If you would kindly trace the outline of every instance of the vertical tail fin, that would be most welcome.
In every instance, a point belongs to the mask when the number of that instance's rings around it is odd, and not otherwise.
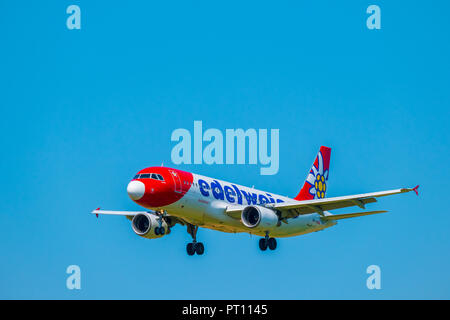
[[[331,148],[321,146],[309,173],[303,186],[298,195],[293,199],[298,200],[308,200],[325,198],[327,189],[327,182],[329,175],[329,166],[330,162]]]

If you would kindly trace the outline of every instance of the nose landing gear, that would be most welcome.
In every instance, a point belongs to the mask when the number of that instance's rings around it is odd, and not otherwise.
[[[155,235],[160,235],[162,236],[166,234],[166,229],[165,229],[163,225],[163,221],[165,221],[167,214],[167,212],[163,210],[154,211],[158,218],[158,222],[159,226],[155,228],[154,233],[155,231]],[[167,231],[168,231],[167,233],[170,233],[170,227]]]
[[[155,235],[165,235],[166,232],[164,227],[160,226],[162,227],[156,227],[154,231],[155,233]]]
[[[259,246],[260,250],[264,251],[268,248],[271,250],[275,250],[277,246],[277,242],[275,238],[270,238],[268,232],[266,232],[266,234],[265,238],[261,238],[259,241]]]
[[[196,235],[198,230],[198,226],[195,226],[191,224],[187,224],[187,231],[192,237],[193,238],[193,242],[187,244],[186,249],[188,255],[191,256],[197,253],[197,255],[202,255],[204,252],[204,246],[202,242],[197,242],[196,239]]]

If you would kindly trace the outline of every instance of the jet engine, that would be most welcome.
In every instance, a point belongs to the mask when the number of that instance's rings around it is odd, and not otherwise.
[[[170,229],[164,219],[160,220],[160,218],[154,214],[148,213],[141,213],[134,216],[132,220],[132,228],[135,233],[140,236],[149,239],[159,238],[169,233]]]
[[[259,231],[267,231],[279,225],[279,220],[278,216],[274,210],[264,207],[255,205],[253,206],[247,206],[242,212],[241,216],[241,220],[244,225],[249,228],[253,228]]]

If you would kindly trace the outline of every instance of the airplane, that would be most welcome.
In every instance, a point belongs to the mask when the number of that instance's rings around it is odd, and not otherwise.
[[[383,210],[338,214],[332,214],[330,210],[356,206],[364,210],[367,204],[377,202],[377,198],[413,191],[418,195],[418,185],[413,188],[403,188],[385,191],[327,198],[329,171],[331,149],[322,145],[300,191],[296,197],[290,198],[224,181],[168,167],[149,167],[138,172],[127,186],[127,193],[134,202],[146,209],[142,211],[114,211],[97,209],[91,212],[96,215],[115,215],[124,216],[130,220],[132,229],[138,236],[149,239],[155,239],[168,235],[176,224],[185,225],[193,240],[185,246],[188,256],[202,255],[205,251],[203,242],[197,242],[197,232],[199,227],[230,233],[247,233],[259,236],[259,248],[263,251],[277,249],[277,238],[291,237],[319,231],[336,225],[338,220],[388,212]]]

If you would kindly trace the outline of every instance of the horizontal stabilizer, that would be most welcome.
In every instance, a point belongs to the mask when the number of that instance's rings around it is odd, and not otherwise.
[[[380,211],[372,211],[353,213],[345,214],[341,214],[325,216],[321,217],[322,220],[339,220],[344,219],[357,217],[375,214],[389,212],[387,211],[382,210]]]

